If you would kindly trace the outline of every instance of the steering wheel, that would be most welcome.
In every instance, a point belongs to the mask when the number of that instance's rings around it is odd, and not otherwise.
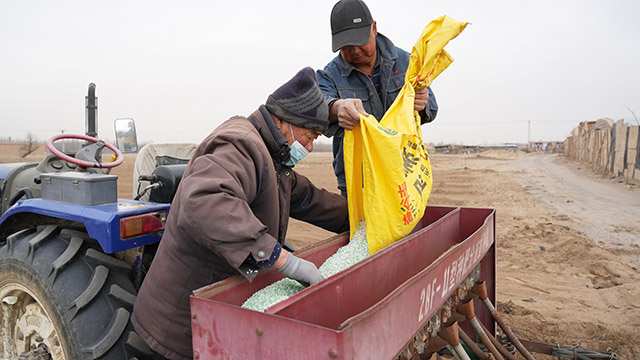
[[[115,147],[98,139],[84,135],[70,134],[62,134],[51,137],[47,142],[47,147],[53,154],[61,159],[73,164],[87,168],[112,168],[118,166],[123,162],[124,158],[123,154]],[[75,158],[65,154],[56,148],[53,144],[57,141],[65,139],[80,139],[95,143],[83,148],[75,156],[84,158],[86,160]],[[106,147],[115,153],[116,157],[115,161],[108,163],[103,163],[95,159],[104,147]],[[90,152],[94,152],[93,153],[89,155]]]

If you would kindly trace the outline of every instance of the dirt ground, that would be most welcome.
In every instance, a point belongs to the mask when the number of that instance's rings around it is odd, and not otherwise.
[[[614,349],[620,359],[640,359],[640,277],[640,189],[637,184],[631,184],[599,175],[579,164],[568,161],[560,155],[533,154],[529,155],[497,151],[468,155],[431,155],[434,183],[429,205],[497,208],[498,275],[498,308],[505,320],[523,338],[565,345],[580,343],[583,348],[604,351],[608,348]],[[316,185],[337,192],[335,179],[332,170],[330,153],[312,153],[295,167],[297,171],[309,177]],[[292,219],[287,238],[299,248],[334,235],[329,232]],[[113,170],[112,174],[119,175],[119,198],[133,198],[131,176],[135,155],[127,155],[124,164]],[[25,161],[9,153],[9,148],[0,145],[0,162]],[[33,162],[43,155],[33,154],[25,159]]]

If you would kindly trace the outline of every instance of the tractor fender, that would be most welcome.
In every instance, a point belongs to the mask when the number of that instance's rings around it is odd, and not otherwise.
[[[20,201],[3,214],[0,218],[0,239],[5,239],[9,235],[19,229],[42,225],[37,219],[49,218],[54,221],[63,221],[79,223],[83,224],[89,236],[97,240],[105,253],[113,253],[153,243],[160,241],[163,230],[125,239],[120,238],[120,220],[124,218],[151,213],[162,213],[164,220],[168,215],[170,204],[164,204],[123,199],[118,199],[117,203],[90,206],[65,203],[37,198]]]

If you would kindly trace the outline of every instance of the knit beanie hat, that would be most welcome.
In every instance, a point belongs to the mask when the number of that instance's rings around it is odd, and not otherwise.
[[[294,125],[307,129],[325,131],[329,124],[328,119],[329,109],[326,101],[318,86],[314,70],[309,67],[306,67],[301,70],[291,79],[274,91],[268,98],[265,105],[269,112],[280,119]]]

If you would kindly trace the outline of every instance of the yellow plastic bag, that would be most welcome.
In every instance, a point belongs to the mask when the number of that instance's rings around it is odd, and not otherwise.
[[[350,222],[351,229],[355,230],[362,219],[366,219],[369,253],[373,254],[407,235],[416,225],[423,215],[433,182],[428,154],[422,140],[419,115],[414,109],[415,86],[427,87],[453,60],[443,48],[450,40],[454,38],[466,27],[467,23],[454,20],[447,16],[442,16],[427,25],[412,51],[404,85],[395,101],[379,123],[372,115],[365,117],[361,115],[361,120],[352,131],[346,131],[343,144]]]

